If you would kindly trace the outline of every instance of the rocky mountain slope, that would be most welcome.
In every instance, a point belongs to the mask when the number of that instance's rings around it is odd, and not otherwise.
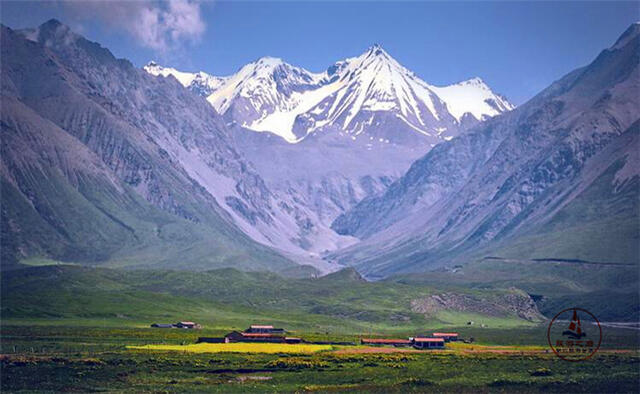
[[[119,265],[135,264],[202,269],[220,266],[234,266],[249,269],[298,269],[296,264],[261,243],[287,247],[293,244],[305,217],[268,189],[261,178],[238,151],[222,120],[205,100],[185,89],[173,79],[155,78],[125,60],[117,59],[107,50],[70,31],[67,27],[52,19],[36,29],[18,32],[2,27],[2,133],[2,170],[3,188],[2,231],[3,250],[11,260],[40,257],[82,262],[106,262]]]
[[[365,200],[332,223],[337,232],[358,237],[364,241],[332,257],[353,264],[369,275],[386,275],[400,271],[424,271],[436,266],[468,261],[471,256],[507,256],[517,258],[576,258],[591,261],[635,263],[639,262],[638,205],[639,170],[638,164],[638,133],[640,77],[639,67],[640,24],[633,24],[613,46],[605,50],[589,65],[571,72],[516,110],[485,122],[466,134],[437,146],[413,164],[407,173],[395,182],[382,194]]]
[[[526,292],[512,288],[507,291],[492,294],[489,296],[481,296],[448,292],[439,294],[435,294],[413,300],[411,303],[411,311],[423,314],[427,317],[432,317],[437,315],[441,311],[477,313],[481,315],[498,316],[510,315],[512,314],[524,319],[531,321],[542,321],[544,318],[538,309],[532,298]]]

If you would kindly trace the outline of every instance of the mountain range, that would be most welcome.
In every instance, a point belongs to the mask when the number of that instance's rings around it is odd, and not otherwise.
[[[288,64],[277,58],[263,57],[242,67],[237,73],[226,77],[216,77],[203,72],[186,73],[151,62],[143,68],[152,75],[173,76],[186,87],[207,98],[211,105],[231,123],[253,131],[274,133],[291,143],[297,143],[315,134],[335,134],[354,140],[361,138],[371,144],[390,143],[408,145],[431,145],[451,138],[470,126],[490,117],[510,110],[514,107],[503,97],[495,93],[478,77],[449,86],[437,87],[427,83],[397,62],[377,43],[358,56],[337,62],[321,73],[314,73]]]
[[[143,68],[151,74],[168,78],[175,77],[183,86],[204,97],[222,115],[240,151],[252,162],[271,190],[289,201],[294,201],[290,205],[305,215],[296,237],[288,241],[270,244],[293,253],[303,250],[313,256],[321,257],[332,251],[356,243],[357,239],[337,234],[331,229],[332,221],[362,200],[384,191],[389,184],[403,174],[414,160],[422,156],[438,143],[449,140],[490,117],[514,109],[508,101],[495,93],[479,78],[444,87],[437,87],[425,82],[400,64],[378,45],[374,45],[359,56],[336,62],[322,73],[313,73],[271,57],[264,57],[244,66],[235,74],[225,77],[212,76],[203,72],[186,73],[151,62]]]
[[[203,72],[189,73],[151,63],[140,69],[53,19],[34,29],[15,30],[2,26],[2,161],[2,266],[49,260],[121,267],[203,270],[226,267],[257,271],[268,270],[291,276],[324,274],[351,264],[368,278],[440,270],[490,259],[634,265],[640,260],[638,220],[639,170],[638,113],[640,25],[633,24],[612,47],[605,49],[591,64],[571,72],[517,109],[478,78],[443,87],[427,83],[400,64],[377,44],[359,56],[337,62],[318,74],[267,56],[248,64],[231,76],[217,77]]]

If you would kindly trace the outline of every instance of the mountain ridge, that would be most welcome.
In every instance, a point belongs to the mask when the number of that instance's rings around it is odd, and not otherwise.
[[[68,178],[73,174],[64,167],[73,157],[52,164],[52,170],[61,172],[63,177],[43,177],[58,182],[47,190],[45,182],[30,182],[42,173],[28,163],[17,161],[7,162],[16,155],[2,155],[3,179],[18,186],[14,193],[2,195],[13,200],[3,200],[3,243],[16,244],[12,250],[16,258],[43,257],[75,261],[71,255],[55,251],[53,239],[71,236],[67,231],[75,227],[73,217],[81,210],[77,204],[91,204],[97,223],[111,223],[124,230],[128,240],[122,254],[107,247],[121,231],[89,233],[77,232],[70,240],[72,245],[90,244],[88,236],[101,239],[91,263],[149,265],[189,267],[195,269],[238,264],[246,269],[297,268],[294,262],[277,251],[253,240],[265,236],[259,223],[272,223],[277,219],[296,223],[279,205],[280,199],[269,191],[262,180],[237,150],[222,120],[205,100],[186,90],[175,80],[155,78],[125,60],[117,59],[106,49],[81,37],[54,19],[34,29],[17,32],[3,26],[2,67],[3,101],[16,100],[31,110],[19,122],[12,122],[12,118],[21,114],[15,107],[3,107],[3,131],[17,137],[13,139],[3,138],[3,151],[19,152],[18,145],[36,142],[11,125],[27,125],[30,118],[47,120],[87,148],[103,163],[126,197],[109,192],[102,182],[81,190]],[[28,218],[53,223],[46,233],[30,238]],[[70,209],[44,209],[44,203],[62,203],[63,198],[51,189],[77,196],[69,200]],[[30,216],[17,215],[18,206],[28,210]],[[298,227],[287,225],[294,233]],[[16,176],[20,171],[28,177]],[[295,259],[307,263],[310,259]],[[56,145],[56,138],[48,142]]]

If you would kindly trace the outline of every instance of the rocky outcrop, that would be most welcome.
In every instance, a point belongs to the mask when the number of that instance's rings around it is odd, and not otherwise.
[[[411,301],[411,311],[422,314],[426,317],[435,317],[437,313],[442,311],[476,313],[480,315],[484,315],[496,317],[507,317],[516,316],[526,320],[535,322],[543,320],[544,318],[538,309],[533,299],[526,293],[513,288],[506,292],[488,295],[474,295],[450,292],[431,295],[423,298],[416,299]]]

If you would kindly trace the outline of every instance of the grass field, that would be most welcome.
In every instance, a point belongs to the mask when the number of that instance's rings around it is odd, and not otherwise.
[[[494,313],[481,307],[508,296],[523,300],[521,291],[508,288],[514,284],[507,276],[514,269],[499,261],[505,272],[497,270],[493,278],[505,281],[499,286],[484,288],[487,271],[479,269],[473,276],[479,285],[471,285],[458,273],[434,273],[430,278],[402,277],[383,282],[365,282],[353,271],[348,270],[317,279],[285,279],[272,274],[220,270],[204,272],[130,271],[97,269],[75,266],[43,266],[2,273],[2,302],[0,374],[2,392],[263,392],[489,392],[636,392],[640,375],[640,330],[604,325],[602,347],[591,360],[574,364],[557,358],[548,348],[546,334],[548,321],[540,314],[530,321],[515,313]],[[455,343],[440,351],[420,351],[409,348],[350,346],[309,347],[305,345],[253,344],[195,344],[198,337],[217,337],[256,323],[271,324],[287,329],[289,335],[311,341],[358,342],[361,337],[406,338],[442,330],[459,332],[464,339],[474,338],[473,344]],[[412,308],[412,301],[444,292],[481,299],[478,310],[443,309],[427,315]],[[202,330],[154,329],[149,324],[191,319],[205,326]],[[603,298],[591,299],[603,309],[612,304],[603,292]],[[634,306],[635,300],[623,298],[621,312]],[[577,272],[566,283],[583,284]]]
[[[636,347],[627,344],[625,352],[606,348],[587,362],[572,363],[561,360],[540,344],[498,346],[495,342],[508,343],[520,335],[518,329],[492,329],[486,339],[474,344],[449,344],[445,351],[416,351],[412,349],[376,348],[339,346],[314,353],[296,354],[297,345],[278,346],[278,353],[232,352],[207,353],[163,350],[194,349],[199,345],[191,345],[198,336],[221,331],[216,329],[197,331],[141,328],[40,326],[2,326],[2,352],[0,366],[3,392],[65,391],[78,392],[233,392],[454,392],[458,393],[497,392],[550,392],[635,393],[640,375],[640,355]],[[326,334],[301,332],[302,336],[319,338]],[[255,344],[232,344],[251,348]],[[533,338],[525,333],[523,338]],[[358,339],[353,336],[342,339]],[[618,333],[617,338],[626,337]]]

